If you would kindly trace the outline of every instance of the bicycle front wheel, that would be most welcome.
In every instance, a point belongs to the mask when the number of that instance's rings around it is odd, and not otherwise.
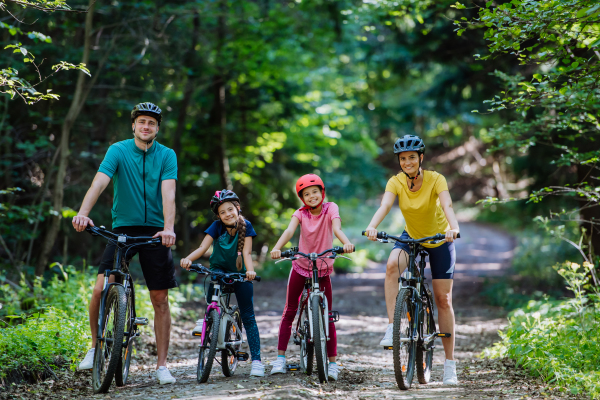
[[[434,304],[430,294],[426,292],[424,297],[422,315],[421,338],[417,347],[416,360],[417,377],[420,384],[427,384],[430,380],[433,358],[433,341],[426,345],[423,342],[422,338],[429,336],[436,332],[436,327],[434,317]]]
[[[127,297],[127,309],[125,322],[127,335],[124,342],[115,375],[115,382],[118,387],[124,386],[127,382],[129,374],[129,370],[133,351],[133,344],[137,329],[134,318],[135,312],[133,295],[131,292],[131,287],[126,291]]]
[[[415,319],[414,306],[412,299],[412,290],[404,288],[398,293],[395,309],[393,329],[393,356],[395,377],[398,385],[401,390],[408,390],[412,383],[415,368],[416,346],[417,342],[413,336]]]
[[[117,371],[123,343],[123,339],[126,321],[127,301],[126,295],[123,286],[117,285],[112,285],[109,289],[104,311],[104,317],[98,328],[102,338],[97,339],[92,375],[93,389],[95,393],[106,393],[108,390]]]
[[[198,364],[197,369],[197,380],[199,383],[203,383],[207,381],[209,377],[214,359],[217,351],[218,338],[220,323],[220,317],[217,310],[213,308],[210,312],[206,325],[206,330],[204,334],[204,340],[200,347]]]
[[[325,332],[323,309],[320,297],[314,296],[311,300],[312,309],[313,335],[313,340],[319,381],[323,383],[328,381],[328,376],[327,343]]]
[[[308,307],[305,305],[301,310],[300,317],[300,328],[302,331],[302,336],[300,346],[300,364],[302,371],[308,375],[312,374],[314,359],[314,346],[311,341],[309,320],[308,317]]]
[[[234,375],[238,362],[238,358],[237,354],[240,350],[242,346],[242,323],[239,310],[237,306],[232,313],[233,321],[227,323],[225,334],[225,342],[234,343],[229,345],[226,349],[221,351],[221,362],[223,374],[227,377],[230,377]]]

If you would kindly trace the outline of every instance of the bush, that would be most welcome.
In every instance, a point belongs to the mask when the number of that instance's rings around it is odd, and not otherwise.
[[[502,341],[485,350],[483,355],[490,358],[503,357],[510,357],[532,374],[554,384],[563,391],[569,391],[574,394],[586,392],[594,399],[600,399],[600,341],[597,340],[600,329],[600,297],[597,292],[586,293],[584,288],[592,290],[588,283],[589,268],[593,266],[584,262],[584,269],[577,264],[567,262],[557,267],[559,274],[568,282],[568,287],[574,294],[575,298],[562,301],[530,301],[528,305],[511,313],[509,326],[501,335]]]

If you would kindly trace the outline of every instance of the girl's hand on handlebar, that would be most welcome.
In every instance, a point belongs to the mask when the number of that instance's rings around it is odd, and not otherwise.
[[[366,235],[368,238],[368,239],[372,241],[376,241],[377,239],[377,229],[372,227],[368,227],[366,230]]]
[[[271,252],[271,257],[273,260],[281,258],[281,250],[279,250],[273,249]]]
[[[447,232],[446,231],[445,242],[452,242],[456,239],[459,232],[459,230],[449,230]]]
[[[355,246],[353,244],[349,243],[348,244],[344,244],[343,249],[344,249],[344,253],[350,253],[354,252],[355,248]]]
[[[191,266],[192,262],[190,259],[186,258],[182,258],[180,261],[180,266],[185,269],[189,271]]]
[[[249,269],[246,273],[246,279],[249,281],[253,281],[256,276],[256,272],[254,271],[249,271]]]

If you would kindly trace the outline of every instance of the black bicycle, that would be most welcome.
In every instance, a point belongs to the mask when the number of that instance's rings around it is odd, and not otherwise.
[[[92,376],[93,389],[95,393],[107,393],[114,377],[117,386],[124,386],[128,379],[134,340],[139,335],[138,326],[148,325],[148,318],[137,317],[135,307],[135,299],[134,284],[128,269],[129,265],[127,258],[127,251],[134,247],[147,245],[154,246],[160,245],[162,238],[142,237],[134,237],[107,231],[104,226],[96,227],[87,226],[86,231],[95,236],[101,236],[116,245],[112,270],[106,270],[104,274],[104,283],[99,311],[98,330],[96,341],[96,350],[94,356]],[[115,281],[108,283],[111,275],[115,277]]]
[[[206,292],[207,310],[206,308],[201,335],[194,332],[194,336],[200,336],[199,355],[197,370],[197,381],[202,384],[208,380],[214,360],[221,364],[223,374],[227,377],[233,376],[239,361],[248,361],[249,355],[241,350],[243,340],[241,316],[238,306],[230,306],[230,297],[233,292],[235,282],[245,282],[245,274],[239,273],[228,273],[211,270],[197,263],[190,266],[190,271],[210,276],[213,288],[210,302]],[[218,350],[221,354],[221,362],[216,357]],[[261,278],[257,275],[253,280],[260,282]]]
[[[293,334],[295,344],[300,345],[300,366],[303,372],[310,376],[313,368],[313,355],[316,354],[317,370],[320,382],[323,383],[328,381],[328,367],[326,343],[329,339],[329,322],[337,322],[340,314],[336,311],[330,311],[325,294],[319,287],[317,260],[321,260],[326,258],[333,259],[341,257],[351,260],[347,257],[339,255],[344,253],[343,247],[335,247],[319,253],[304,254],[298,251],[298,247],[294,247],[281,253],[282,259],[276,262],[295,260],[301,257],[308,259],[312,264],[312,277],[306,278],[305,284],[300,303],[296,328]]]
[[[419,239],[405,239],[390,235],[385,232],[378,232],[377,237],[380,242],[387,243],[391,240],[409,245],[409,261],[406,270],[399,279],[399,290],[395,306],[393,330],[393,347],[383,347],[393,351],[393,357],[396,382],[401,390],[408,390],[411,386],[416,368],[419,383],[426,385],[430,380],[433,358],[434,342],[437,337],[449,338],[452,334],[437,332],[434,317],[434,301],[429,287],[425,282],[424,270],[426,265],[426,253],[422,243],[438,243],[446,238],[444,234],[437,234],[433,236]],[[419,259],[417,268],[417,255]],[[366,230],[362,234],[366,236]]]

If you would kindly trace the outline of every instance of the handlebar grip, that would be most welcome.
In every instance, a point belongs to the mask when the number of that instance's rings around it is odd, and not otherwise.
[[[362,236],[366,236],[366,231],[362,231]]]
[[[379,231],[381,232],[377,232],[377,238],[380,239],[385,239],[387,238],[387,234],[383,231]],[[362,236],[367,236],[366,233],[366,231],[362,231]]]
[[[333,252],[339,254],[343,254],[344,252],[344,251],[343,247],[337,246],[333,248]]]
[[[459,232],[457,235],[457,238],[461,238],[461,236]]]
[[[259,276],[255,276],[254,280],[258,282],[262,281],[261,280],[261,277]]]

